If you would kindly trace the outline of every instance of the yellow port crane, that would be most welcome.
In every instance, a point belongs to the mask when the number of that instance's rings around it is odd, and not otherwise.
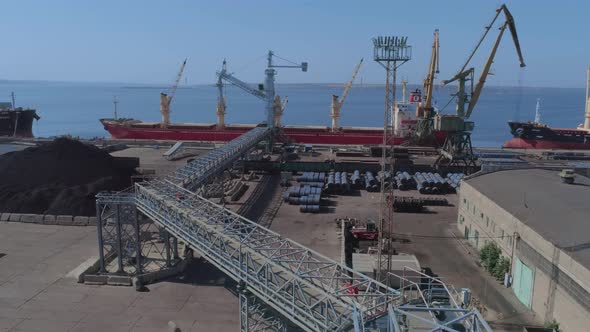
[[[276,95],[274,101],[273,108],[274,106],[274,126],[276,127],[280,127],[281,125],[281,119],[288,102],[288,95],[281,99],[280,96]]]
[[[432,103],[435,76],[439,73],[439,31],[437,28],[434,32],[432,51],[427,74],[423,82],[423,87],[424,95],[421,102],[417,104],[416,111],[417,127],[415,137],[417,143],[425,143],[430,140],[434,140],[432,133],[434,110]]]
[[[514,19],[507,7],[504,3],[500,8],[496,10],[496,14],[490,24],[486,26],[485,31],[465,63],[456,75],[450,79],[442,81],[443,86],[458,80],[457,105],[457,116],[467,119],[469,118],[480,96],[489,73],[497,50],[506,28],[508,27],[511,33],[514,44],[520,63],[520,67],[526,67],[521,50]],[[467,101],[468,97],[465,91],[465,84],[467,80],[473,81],[473,76],[475,71],[473,67],[466,69],[469,63],[482,43],[488,33],[499,16],[503,12],[505,16],[505,22],[501,25],[500,30],[493,47],[483,69],[475,89],[471,88],[471,100]],[[465,104],[468,103],[467,111],[465,111]]]
[[[337,95],[332,95],[331,111],[330,115],[332,119],[332,126],[331,128],[333,132],[339,130],[339,123],[340,111],[347,95],[352,87],[354,80],[358,73],[363,61],[362,57],[360,61],[357,65],[354,70],[351,78],[349,82],[345,86],[344,91],[339,99]]]
[[[465,63],[456,75],[449,79],[441,82],[443,86],[458,80],[458,90],[455,95],[457,99],[456,115],[445,115],[437,114],[434,119],[434,129],[447,132],[447,137],[441,151],[441,153],[435,164],[437,165],[446,164],[455,164],[459,161],[463,161],[466,167],[475,166],[475,158],[472,151],[470,133],[474,127],[474,123],[470,121],[466,121],[472,113],[482,92],[497,50],[506,28],[510,30],[516,51],[519,59],[520,67],[525,67],[524,61],[517,33],[514,18],[504,3],[500,8],[497,9],[494,17],[489,25],[485,27],[485,31]],[[504,23],[500,26],[498,35],[490,53],[485,63],[480,77],[474,89],[473,78],[475,71],[474,67],[467,68],[471,60],[479,48],[501,13],[504,13],[505,19]],[[471,81],[470,97],[466,91],[466,81]]]
[[[428,118],[432,116],[433,112],[432,102],[434,85],[435,75],[439,73],[439,31],[437,28],[434,32],[434,37],[431,56],[427,74],[423,82],[423,88],[424,94],[421,103],[417,105],[416,116],[418,118]]]
[[[170,123],[170,105],[173,99],[186,66],[187,59],[185,58],[178,73],[175,81],[172,85],[168,94],[164,93],[160,93],[160,110],[162,117],[161,128],[167,128]]]

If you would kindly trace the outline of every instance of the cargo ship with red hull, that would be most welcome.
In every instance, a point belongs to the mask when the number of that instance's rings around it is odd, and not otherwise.
[[[250,124],[237,124],[227,125],[221,128],[214,124],[180,123],[176,124],[172,123],[164,128],[158,122],[143,122],[131,119],[100,119],[104,129],[108,131],[113,138],[120,139],[172,140],[177,141],[193,141],[226,142],[231,140],[257,126]],[[308,144],[341,145],[378,145],[383,143],[383,129],[371,127],[343,127],[336,131],[326,126],[295,126],[287,125],[281,127],[282,133],[295,143]],[[411,135],[405,136],[395,136],[395,145],[403,144],[411,141]],[[446,132],[435,132],[435,141],[439,144],[444,143]]]
[[[553,149],[576,150],[590,150],[590,67],[587,68],[586,97],[585,117],[584,123],[579,125],[578,128],[552,128],[545,124],[541,123],[540,101],[538,98],[536,107],[535,118],[534,122],[508,122],[513,139],[504,143],[503,148],[524,149]]]
[[[514,138],[504,143],[504,148],[525,149],[554,149],[577,150],[590,150],[590,131],[582,129],[551,128],[543,124],[532,122],[509,122],[509,127]]]

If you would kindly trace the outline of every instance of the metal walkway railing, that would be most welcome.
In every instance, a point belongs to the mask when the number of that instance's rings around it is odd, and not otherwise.
[[[232,163],[258,143],[272,134],[272,129],[265,127],[256,127],[221,147],[210,151],[206,154],[178,169],[170,175],[165,177],[172,182],[177,183],[190,190],[195,190],[217,172],[218,170],[227,168]]]

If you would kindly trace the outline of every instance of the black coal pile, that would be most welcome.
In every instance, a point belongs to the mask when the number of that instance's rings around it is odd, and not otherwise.
[[[133,165],[122,163],[106,152],[92,145],[85,144],[79,141],[66,138],[60,138],[37,147],[32,147],[21,151],[9,153],[0,156],[0,212],[64,215],[95,216],[95,196],[98,192],[106,190],[112,191],[121,190],[131,185],[131,176],[135,174],[135,169]]]

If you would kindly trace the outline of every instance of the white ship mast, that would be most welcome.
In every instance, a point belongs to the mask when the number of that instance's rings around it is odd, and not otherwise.
[[[534,122],[538,124],[542,123],[541,122],[540,102],[540,98],[537,98],[536,107]]]

